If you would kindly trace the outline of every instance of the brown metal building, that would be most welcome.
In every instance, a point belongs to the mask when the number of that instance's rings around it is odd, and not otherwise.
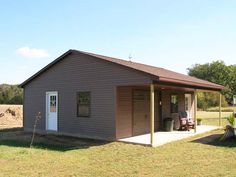
[[[179,111],[186,111],[189,116],[196,118],[196,89],[218,91],[224,89],[223,86],[171,71],[165,69],[133,62],[104,56],[75,50],[69,50],[37,73],[21,84],[24,89],[24,113],[23,126],[26,131],[32,131],[35,118],[38,112],[42,112],[42,117],[38,123],[37,127],[37,131],[43,133],[51,132],[61,134],[90,138],[110,140],[115,140],[126,137],[158,131],[163,128],[163,119],[167,117],[172,117],[175,121],[174,127],[178,129],[179,124],[178,119]]]

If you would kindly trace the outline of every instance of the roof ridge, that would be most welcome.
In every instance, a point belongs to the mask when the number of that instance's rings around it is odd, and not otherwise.
[[[115,60],[119,60],[123,62],[131,63],[141,65],[148,67],[152,67],[152,68],[164,70],[168,72],[171,72],[175,74],[184,76],[185,77],[190,77],[198,80],[199,81],[204,82],[202,81],[217,85],[220,85],[206,80],[200,79],[196,77],[187,75],[188,74],[185,74],[177,72],[167,69],[160,67],[154,66],[147,64],[137,62],[133,61],[129,61],[124,59],[118,58],[113,57],[99,54],[97,54],[89,52],[77,50],[75,50],[73,51],[79,52],[90,55],[100,57],[98,58],[103,57]],[[184,81],[183,79],[179,79],[177,80]],[[164,78],[169,78],[167,77],[161,76]],[[150,74],[152,73],[148,72],[146,72]],[[193,81],[191,81],[194,83],[197,83]]]
[[[73,51],[80,52],[85,54],[99,56],[113,59],[118,60],[119,60],[132,63],[139,64],[147,66],[154,67],[160,69],[165,69],[161,67],[154,66],[147,64],[142,63],[134,61],[131,61],[119,58],[108,56],[100,54],[96,54],[91,52],[82,51],[78,50],[74,50],[73,48]]]

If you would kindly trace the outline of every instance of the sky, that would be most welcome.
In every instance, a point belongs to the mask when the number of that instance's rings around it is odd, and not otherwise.
[[[49,0],[42,0],[38,1],[26,0],[17,1],[9,0],[0,0],[0,83],[19,84],[65,52],[70,49],[75,49],[129,60],[129,56],[132,56],[132,61],[139,62],[164,68],[187,74],[187,69],[197,63],[202,64],[218,60],[223,60],[227,64],[236,64],[236,0],[230,0],[125,0]]]

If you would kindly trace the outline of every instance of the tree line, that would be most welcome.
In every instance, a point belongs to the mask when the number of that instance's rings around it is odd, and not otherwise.
[[[188,68],[188,75],[192,76],[222,85],[226,87],[226,90],[222,91],[223,98],[223,106],[232,105],[233,103],[233,97],[236,93],[236,65],[226,65],[223,61],[217,60],[219,61],[214,61],[210,63],[200,64],[196,64],[194,65],[190,68]],[[214,107],[219,105],[219,94],[213,92],[209,93],[200,92],[199,94],[198,92],[198,108],[201,108],[205,110],[210,107]]]

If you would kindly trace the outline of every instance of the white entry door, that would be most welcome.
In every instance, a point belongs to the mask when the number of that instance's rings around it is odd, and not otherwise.
[[[48,130],[57,131],[58,121],[58,93],[56,92],[46,92],[46,129]]]
[[[185,111],[187,112],[188,118],[189,118],[193,117],[191,115],[191,109],[192,105],[191,102],[192,104],[191,94],[185,94]]]

